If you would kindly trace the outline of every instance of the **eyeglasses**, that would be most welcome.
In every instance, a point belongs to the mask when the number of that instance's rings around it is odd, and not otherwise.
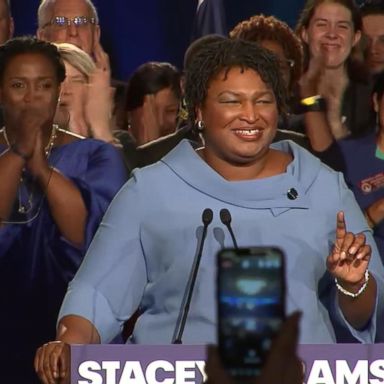
[[[72,18],[68,18],[64,16],[56,16],[49,22],[42,27],[45,27],[49,25],[50,25],[54,26],[58,28],[66,28],[72,24],[76,26],[77,27],[84,27],[91,24],[94,25],[96,24],[96,19],[93,17],[80,16],[76,16]]]

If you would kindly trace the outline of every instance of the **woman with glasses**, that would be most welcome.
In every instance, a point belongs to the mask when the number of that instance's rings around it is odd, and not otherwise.
[[[120,155],[112,145],[89,139],[82,140],[55,125],[54,121],[61,85],[65,77],[65,67],[55,45],[32,38],[15,38],[0,47],[0,94],[5,124],[0,131],[0,302],[2,310],[0,321],[1,336],[0,355],[2,367],[1,381],[19,383],[35,383],[37,379],[33,372],[33,357],[35,348],[54,337],[57,314],[68,283],[74,275],[81,262],[86,249],[110,201],[126,179],[123,162]]]

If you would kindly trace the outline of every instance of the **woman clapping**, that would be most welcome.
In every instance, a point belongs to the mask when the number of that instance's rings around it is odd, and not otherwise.
[[[61,130],[53,124],[61,83],[65,77],[65,69],[57,49],[54,45],[31,38],[15,38],[0,47],[0,94],[3,107],[5,125],[0,132],[0,301],[2,309],[0,324],[2,331],[0,351],[1,362],[8,370],[2,370],[1,376],[6,382],[31,383],[37,380],[33,372],[33,354],[37,346],[54,337],[56,318],[68,282],[73,276],[81,262],[86,247],[93,235],[103,214],[112,198],[126,178],[120,154],[110,145],[94,140],[82,140]]]

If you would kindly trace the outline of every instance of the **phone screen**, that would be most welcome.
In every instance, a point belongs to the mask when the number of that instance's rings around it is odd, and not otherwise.
[[[273,247],[252,247],[254,248],[224,249],[218,253],[218,333],[219,349],[222,361],[232,376],[240,376],[245,377],[258,376],[274,336],[278,331],[284,319],[285,311],[285,295],[284,256],[280,249]]]

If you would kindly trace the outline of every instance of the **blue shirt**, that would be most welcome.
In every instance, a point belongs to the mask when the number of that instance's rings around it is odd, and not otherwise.
[[[38,381],[33,369],[33,360],[37,347],[55,338],[55,326],[60,307],[69,282],[75,274],[82,260],[86,250],[111,200],[127,179],[124,165],[121,154],[112,146],[98,140],[86,139],[53,148],[48,160],[50,165],[54,167],[75,185],[80,192],[87,209],[87,216],[85,232],[85,246],[80,249],[69,242],[62,236],[52,217],[47,201],[40,197],[40,209],[35,219],[25,224],[7,224],[0,228],[0,307],[2,311],[0,318],[0,328],[2,332],[0,347],[0,360],[11,376],[7,381],[6,372],[0,374],[4,382],[31,383]]]
[[[344,210],[348,229],[355,233],[364,232],[372,248],[371,270],[378,282],[379,303],[383,302],[383,269],[369,229],[351,191],[346,187],[342,175],[331,170],[308,152],[292,142],[274,143],[273,147],[293,154],[293,159],[285,173],[264,179],[244,181],[226,181],[195,153],[189,143],[183,141],[158,163],[136,171],[112,202],[92,243],[81,267],[70,285],[59,316],[73,314],[85,317],[95,325],[103,342],[108,342],[118,333],[123,323],[140,306],[142,313],[136,324],[131,343],[162,344],[171,342],[177,324],[184,293],[201,236],[202,225],[201,216],[205,208],[211,208],[214,213],[213,221],[209,227],[182,343],[191,344],[211,343],[216,341],[215,256],[219,249],[232,246],[231,237],[219,217],[219,209],[226,208],[231,211],[233,228],[239,246],[277,245],[286,252],[287,306],[289,312],[299,309],[303,312],[300,340],[305,343],[328,343],[358,339],[367,342],[376,341],[384,322],[376,323],[376,317],[384,315],[382,305],[378,306],[372,320],[364,331],[357,332],[347,325],[338,306],[334,281],[326,272],[326,260],[335,239],[336,215],[339,210]],[[296,199],[289,199],[286,192],[294,187],[298,194]]]
[[[377,144],[376,139],[376,134],[372,133],[371,135],[356,139],[346,139],[338,142],[344,157],[345,169],[345,178],[355,195],[357,201],[362,209],[365,209],[380,199],[384,199],[384,160],[375,156]],[[374,238],[377,244],[382,260],[384,260],[384,220],[374,227]]]

